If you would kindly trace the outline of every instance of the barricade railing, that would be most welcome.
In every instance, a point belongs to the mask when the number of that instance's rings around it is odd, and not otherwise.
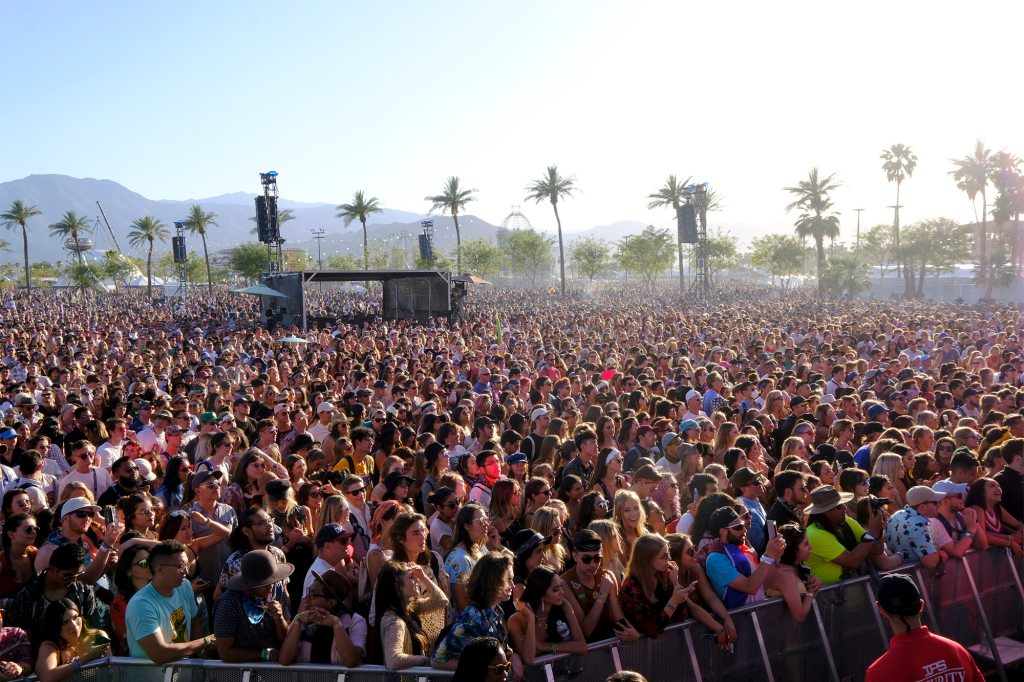
[[[590,644],[586,656],[562,654],[539,657],[524,673],[524,682],[600,682],[619,670],[639,671],[650,682],[774,682],[778,680],[829,680],[862,679],[869,665],[887,650],[892,633],[874,606],[877,574],[862,576],[821,589],[807,618],[799,624],[791,617],[781,596],[730,611],[739,637],[731,652],[720,652],[708,627],[693,620],[671,626],[658,638],[625,643],[612,639]],[[963,561],[948,561],[934,572],[914,563],[889,572],[909,574],[921,588],[925,601],[924,622],[932,631],[955,640],[974,652],[984,674],[996,673],[1006,681],[1005,666],[1024,658],[1020,643],[1024,640],[1024,562],[1003,549],[969,553]],[[287,666],[260,662],[233,664],[210,660],[186,659],[162,667],[138,659],[112,658],[90,663],[67,680],[71,682],[449,682],[452,673],[424,667],[397,671],[372,665],[349,668],[338,666],[302,664]]]

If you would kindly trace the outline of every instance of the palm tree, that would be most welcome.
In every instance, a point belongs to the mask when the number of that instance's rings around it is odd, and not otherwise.
[[[0,221],[3,221],[4,226],[13,230],[16,225],[20,225],[23,235],[24,252],[27,290],[31,294],[31,284],[27,237],[26,223],[27,219],[42,214],[33,206],[27,206],[20,200],[14,200],[6,213],[0,214]]]
[[[84,262],[80,247],[79,234],[84,233],[89,234],[91,230],[86,217],[77,215],[74,211],[69,210],[64,215],[60,221],[49,226],[52,236],[57,236],[63,240],[69,237],[72,238],[76,246],[76,252],[80,262]]]
[[[1012,260],[1018,276],[1022,269],[1021,249],[1020,217],[1024,210],[1024,175],[1021,170],[1022,159],[1003,150],[996,155],[997,170],[992,174],[992,181],[998,192],[990,212],[999,228],[1013,218],[1014,224],[1011,232]]]
[[[158,240],[164,243],[171,234],[165,225],[153,216],[146,216],[135,220],[132,224],[133,230],[127,234],[130,245],[137,248],[148,243],[147,272],[147,295],[152,298],[152,255],[154,242]]]
[[[677,181],[677,175],[670,174],[666,183],[654,193],[648,195],[649,202],[647,208],[651,210],[664,207],[671,206],[677,215],[681,204],[686,198],[684,191],[692,176],[681,182]],[[683,275],[683,253],[681,235],[677,235],[680,281],[680,295],[684,290]]]
[[[899,222],[900,189],[902,181],[906,178],[911,178],[917,164],[918,158],[912,151],[910,146],[899,143],[891,146],[888,150],[884,150],[880,158],[884,161],[882,168],[886,173],[888,182],[896,182],[897,194],[894,222],[894,231],[895,245],[900,246]]]
[[[473,189],[464,189],[460,187],[460,178],[456,176],[449,176],[441,194],[425,197],[424,200],[432,202],[431,213],[440,208],[442,213],[450,212],[453,218],[456,231],[457,247],[457,272],[461,275],[461,238],[458,220],[458,213],[463,210],[468,203],[476,199],[471,195],[479,190]]]
[[[384,212],[377,197],[366,199],[362,190],[354,192],[352,203],[337,206],[336,218],[343,218],[346,229],[356,218],[361,222],[364,236],[364,270],[368,270],[368,242],[366,224],[367,218],[373,213]]]
[[[206,239],[206,235],[210,226],[219,226],[214,220],[218,214],[211,212],[204,212],[200,205],[193,205],[188,216],[184,222],[185,227],[188,228],[193,235],[198,234],[202,237],[208,280],[208,291],[212,295],[212,280],[210,264]]]
[[[569,198],[575,190],[575,176],[561,177],[558,172],[557,166],[552,165],[547,168],[547,176],[539,180],[534,181],[524,189],[529,193],[525,201],[534,200],[537,205],[545,200],[549,200],[553,207],[558,228],[559,252],[561,287],[561,296],[565,296],[566,286],[565,281],[564,252],[562,229],[558,212],[557,205],[559,198]]]
[[[786,207],[787,214],[797,207],[803,211],[795,224],[795,231],[802,238],[813,237],[816,245],[819,295],[824,291],[822,279],[825,262],[823,243],[826,237],[833,241],[840,235],[839,212],[829,212],[833,205],[829,196],[830,192],[842,186],[841,182],[837,181],[835,172],[825,178],[820,178],[817,166],[810,171],[807,179],[799,182],[797,186],[783,188],[796,196],[797,200]]]
[[[977,279],[980,283],[987,282],[986,298],[991,298],[993,286],[993,282],[988,280],[987,253],[987,187],[991,174],[998,170],[996,158],[981,140],[977,140],[975,148],[971,154],[959,159],[949,159],[956,168],[948,173],[957,181],[957,188],[965,192],[973,205],[977,195],[981,193],[982,203],[982,212],[980,221],[978,221],[976,204],[975,209],[976,221],[980,226],[978,245],[979,262]]]
[[[823,273],[819,279],[838,296],[845,293],[848,298],[853,298],[862,290],[870,287],[872,275],[870,266],[854,255],[829,258]]]
[[[279,227],[289,221],[295,219],[291,209],[279,209],[277,218]],[[249,233],[253,235],[258,235],[259,230],[257,224]],[[257,218],[254,216],[249,218],[250,221],[257,222]]]

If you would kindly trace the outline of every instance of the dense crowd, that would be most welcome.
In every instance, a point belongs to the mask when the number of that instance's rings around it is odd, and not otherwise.
[[[427,665],[456,672],[457,680],[516,680],[541,654],[585,654],[591,641],[658,637],[669,625],[693,618],[709,627],[718,647],[729,651],[738,640],[731,609],[781,595],[794,621],[807,619],[818,589],[864,573],[916,562],[930,570],[992,545],[1022,555],[1024,448],[1022,318],[1017,309],[772,297],[736,289],[703,306],[681,305],[675,297],[621,288],[595,297],[506,290],[470,294],[464,321],[346,323],[372,296],[348,306],[340,295],[314,295],[318,312],[339,318],[331,329],[263,328],[253,299],[222,294],[156,301],[133,294],[75,301],[61,294],[7,294],[0,309],[0,470],[2,501],[0,680],[34,671],[42,682],[58,682],[92,660],[111,655],[147,658],[161,665],[187,657],[345,665],[380,663],[394,670]],[[949,645],[922,627],[910,585],[893,577],[877,595],[904,651]],[[297,333],[308,343],[279,342]]]

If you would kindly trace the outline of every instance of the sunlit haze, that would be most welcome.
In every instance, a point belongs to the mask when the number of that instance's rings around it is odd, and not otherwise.
[[[45,173],[112,179],[151,199],[185,199],[259,190],[258,171],[277,170],[281,197],[302,201],[346,202],[360,188],[392,208],[424,213],[448,174],[480,190],[470,212],[496,224],[518,203],[538,228],[555,229],[550,206],[525,205],[523,187],[552,163],[578,179],[579,194],[560,207],[565,230],[574,231],[626,219],[672,225],[671,212],[646,210],[647,197],[672,173],[710,183],[724,195],[727,207],[709,221],[730,226],[743,243],[764,230],[792,229],[784,186],[795,184],[814,166],[846,183],[833,197],[842,214],[843,240],[851,242],[856,222],[852,208],[865,208],[862,226],[891,221],[896,186],[887,183],[878,155],[892,143],[910,144],[919,157],[917,172],[902,187],[902,223],[944,215],[973,222],[971,204],[951,179],[949,157],[966,155],[978,139],[1024,156],[1024,100],[1019,83],[1024,3],[625,3],[621,2],[407,3],[302,2],[28,3],[0,2],[0,48],[5,99],[0,115],[0,182]]]

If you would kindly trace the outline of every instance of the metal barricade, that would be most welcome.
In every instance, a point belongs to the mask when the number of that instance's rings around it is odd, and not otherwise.
[[[759,682],[862,679],[869,665],[887,650],[892,633],[875,608],[875,576],[864,576],[822,589],[805,621],[796,623],[780,597],[730,611],[739,636],[732,652],[720,652],[709,629],[694,620],[670,626],[660,637],[625,644],[613,639],[591,644],[585,657],[565,654],[542,656],[524,672],[524,682],[602,682],[619,670],[639,671],[650,682]],[[976,653],[983,673],[996,673],[1005,681],[1006,646],[1024,641],[1024,562],[1001,549],[969,553],[963,561],[948,561],[936,572],[915,564],[890,571],[908,574],[920,585],[925,602],[923,621],[934,632],[957,641]],[[382,666],[345,667],[318,665],[238,664],[188,659],[163,667],[137,659],[113,658],[91,663],[67,679],[71,682],[449,682],[453,673],[422,668],[393,672]]]

